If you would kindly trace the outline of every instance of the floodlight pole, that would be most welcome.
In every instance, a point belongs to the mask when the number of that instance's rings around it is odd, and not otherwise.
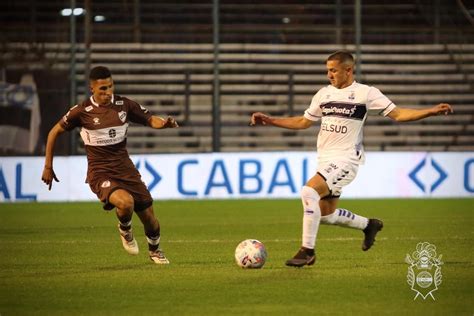
[[[440,42],[440,0],[435,0],[433,12],[434,18],[434,44],[439,44]]]
[[[335,3],[336,9],[336,15],[336,44],[340,45],[341,43],[342,45],[342,16],[342,0],[336,0],[336,5]]]
[[[74,10],[76,6],[76,0],[70,0],[71,11],[70,20],[70,106],[74,106],[76,103],[76,95],[77,91],[76,84],[76,49],[77,51],[76,42],[76,21],[74,13]],[[76,149],[77,139],[76,134],[73,130],[70,135],[70,154],[73,155],[76,153]]]
[[[140,0],[134,0],[134,6],[133,25],[133,40],[136,44],[141,42],[141,27],[140,8]]]
[[[91,0],[84,0],[85,9],[84,30],[84,51],[85,55],[84,66],[84,82],[85,86],[84,93],[84,97],[87,98],[89,97],[88,81],[91,63],[91,45],[92,25],[92,21]]]
[[[362,58],[361,47],[361,4],[362,0],[355,0],[355,10],[354,14],[355,14],[354,18],[355,22],[355,34],[356,56],[356,80],[361,81],[362,81],[361,74],[361,60]]]
[[[220,118],[220,88],[219,65],[219,4],[219,0],[213,0],[213,53],[214,51],[213,60],[213,112],[212,116],[213,128],[212,134],[213,144],[213,152],[220,152],[220,129],[221,125]]]

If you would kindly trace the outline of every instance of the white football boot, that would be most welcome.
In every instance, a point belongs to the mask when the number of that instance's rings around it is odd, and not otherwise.
[[[137,255],[139,252],[138,244],[133,235],[132,229],[125,231],[120,228],[120,223],[118,226],[123,247],[129,254],[133,255]]]
[[[164,253],[161,249],[158,249],[154,251],[149,251],[149,254],[150,258],[154,263],[159,264],[168,264],[170,263],[168,259],[166,257]]]

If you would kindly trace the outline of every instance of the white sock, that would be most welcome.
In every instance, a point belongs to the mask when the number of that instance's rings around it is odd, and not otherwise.
[[[321,213],[319,203],[320,198],[318,193],[312,188],[304,185],[301,191],[301,195],[304,213],[303,220],[302,246],[306,248],[313,249],[315,248],[316,239],[321,218]]]
[[[357,229],[362,230],[366,228],[368,223],[368,219],[364,217],[357,215],[346,209],[338,208],[332,214],[321,217],[321,223],[325,224],[336,225],[340,226],[353,228]]]
[[[160,236],[154,237],[150,237],[146,236],[146,237],[148,244],[152,245],[153,246],[159,245],[160,241]]]
[[[131,220],[127,222],[122,222],[119,220],[120,227],[119,225],[119,227],[121,231],[127,231],[131,229],[132,222]]]

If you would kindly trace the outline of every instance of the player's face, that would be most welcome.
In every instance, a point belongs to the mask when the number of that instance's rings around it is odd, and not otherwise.
[[[336,60],[330,60],[326,62],[327,72],[327,76],[332,86],[337,87],[335,88],[341,89],[346,87],[352,84],[353,78],[352,74],[353,72],[352,67],[344,64]]]
[[[114,85],[113,81],[111,77],[108,77],[110,78],[94,80],[90,82],[90,85],[91,91],[93,95],[94,101],[96,102],[100,105],[107,105],[111,102],[113,93],[114,91]]]

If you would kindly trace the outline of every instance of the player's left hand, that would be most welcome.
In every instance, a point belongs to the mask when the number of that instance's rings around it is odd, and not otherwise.
[[[179,125],[174,118],[170,117],[166,117],[168,118],[163,122],[163,127],[161,128],[174,128],[179,127]]]
[[[436,115],[447,115],[454,112],[453,109],[450,104],[445,103],[441,103],[433,107],[433,111],[435,114]]]

